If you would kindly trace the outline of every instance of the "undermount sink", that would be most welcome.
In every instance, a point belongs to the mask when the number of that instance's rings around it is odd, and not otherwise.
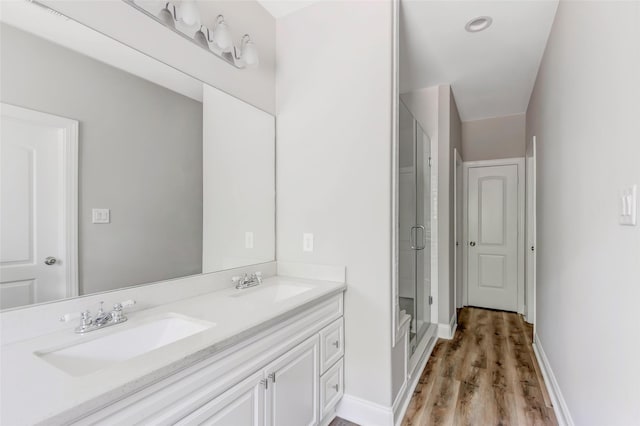
[[[82,376],[103,369],[116,363],[130,359],[167,345],[212,327],[217,324],[171,313],[147,321],[138,325],[128,327],[124,324],[122,329],[94,339],[59,349],[35,352],[35,355],[57,368],[72,376]],[[82,336],[88,338],[95,337],[90,335]]]
[[[242,298],[243,301],[251,302],[272,303],[280,302],[310,290],[313,287],[296,284],[297,285],[280,283],[273,285],[268,285],[263,287],[259,286],[246,289],[236,290],[238,291],[229,297]]]

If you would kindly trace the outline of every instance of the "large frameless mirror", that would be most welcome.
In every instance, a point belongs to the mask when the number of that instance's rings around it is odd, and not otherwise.
[[[270,261],[275,258],[275,117],[77,22],[27,2],[9,2],[3,5],[0,23],[1,42],[0,237],[0,308],[5,309]]]

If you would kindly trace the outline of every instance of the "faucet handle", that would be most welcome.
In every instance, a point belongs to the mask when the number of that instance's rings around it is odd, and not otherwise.
[[[254,275],[256,279],[256,280],[260,285],[262,282],[262,272],[258,271],[254,273]]]
[[[87,310],[85,311],[80,313],[81,326],[85,326],[90,325],[93,321],[91,314],[89,310]]]
[[[100,301],[99,303],[99,307],[98,314],[99,315],[104,313],[103,307],[104,301]]]
[[[134,305],[137,303],[136,301],[132,299],[130,299],[120,302],[123,308],[129,307]]]
[[[60,322],[68,322],[73,320],[80,319],[81,315],[81,313],[67,313],[58,318]]]
[[[130,299],[125,301],[120,302],[113,305],[113,310],[111,313],[112,317],[112,321],[116,323],[127,321],[127,317],[123,313],[123,308],[125,307],[132,306],[136,304],[135,300]]]

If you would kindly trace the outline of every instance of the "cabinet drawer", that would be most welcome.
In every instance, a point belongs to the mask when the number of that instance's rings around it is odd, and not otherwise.
[[[320,364],[322,374],[339,359],[344,356],[344,330],[343,321],[342,317],[320,331],[321,353]]]
[[[342,397],[344,392],[344,382],[343,359],[340,359],[337,363],[330,368],[320,379],[320,396],[321,418],[325,418],[331,411]]]

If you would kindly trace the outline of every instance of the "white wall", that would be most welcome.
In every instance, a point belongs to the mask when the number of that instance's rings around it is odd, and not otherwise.
[[[442,289],[446,284],[448,291],[447,308],[445,315],[439,314],[439,323],[449,324],[457,312],[455,305],[455,261],[455,240],[454,225],[456,221],[455,212],[455,175],[456,171],[455,160],[455,150],[461,151],[462,145],[462,125],[456,101],[450,86],[440,86],[441,99],[447,99],[449,108],[448,123],[449,136],[448,141],[448,148],[446,149],[447,159],[443,161],[441,167],[447,166],[448,180],[448,186],[447,191],[441,190],[440,196],[446,193],[448,205],[444,206],[444,197],[440,201],[440,209],[447,206],[446,234],[443,230],[440,235],[441,247],[447,244],[448,255],[446,259],[447,268],[445,276],[445,259],[441,259],[442,268],[439,272],[440,281],[439,285]],[[444,223],[445,211],[440,214],[440,221]],[[445,257],[440,253],[441,258]],[[444,146],[441,151],[445,151]]]
[[[203,138],[202,155],[203,182],[202,273],[210,272],[270,261],[275,259],[275,117],[209,86],[203,88]],[[253,233],[253,247],[247,247],[245,237],[246,232]]]
[[[462,123],[462,155],[465,161],[475,161],[522,157],[525,155],[525,136],[526,118],[525,113],[465,122]]]
[[[537,135],[537,233],[537,294],[536,331],[576,425],[637,425],[640,418],[640,345],[638,341],[640,329],[637,312],[640,298],[640,226],[628,227],[618,225],[619,193],[624,186],[640,182],[640,2],[581,2],[561,1],[527,113],[527,138]]]
[[[199,6],[204,23],[212,28],[217,14],[224,14],[236,44],[245,33],[249,33],[259,50],[260,64],[255,68],[239,70],[164,27],[122,1],[39,0],[43,3],[80,22],[187,73],[223,91],[247,102],[271,114],[275,114],[275,19],[255,0],[234,1],[230,0],[220,0],[198,1]]]
[[[348,289],[345,296],[346,351],[345,382],[346,394],[389,407],[391,403],[391,217],[391,188],[392,46],[392,6],[390,1],[320,2],[277,20],[277,99],[278,109],[277,132],[277,259],[284,261],[346,265]],[[302,235],[306,231],[315,236],[313,252],[302,252]]]

